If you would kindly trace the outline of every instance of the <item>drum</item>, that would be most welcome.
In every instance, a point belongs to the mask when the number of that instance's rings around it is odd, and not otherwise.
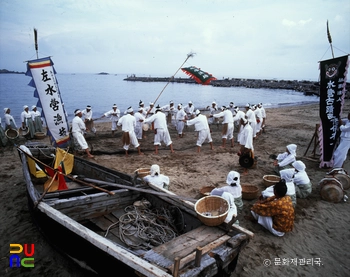
[[[243,153],[242,154],[239,159],[239,163],[242,167],[247,168],[249,168],[253,166],[254,164],[254,158],[251,157],[251,152]]]
[[[320,194],[322,199],[329,202],[337,203],[342,201],[344,197],[344,193],[342,185],[336,178],[331,177],[329,178],[325,178],[321,180],[319,184],[320,188]]]
[[[330,172],[326,174],[329,175],[326,177],[333,177],[340,181],[340,182],[342,185],[344,190],[346,190],[350,188],[350,177],[345,170],[341,168],[336,168],[338,169],[334,169]]]

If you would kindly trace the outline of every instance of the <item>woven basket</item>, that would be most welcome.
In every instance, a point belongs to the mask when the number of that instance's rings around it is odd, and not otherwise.
[[[150,174],[150,169],[148,168],[138,168],[140,169],[136,169],[134,172],[134,174],[138,174],[138,177],[142,178]]]
[[[217,196],[206,196],[197,201],[195,205],[195,210],[200,221],[204,224],[208,226],[217,226],[223,223],[228,215],[229,205],[228,201],[221,197]]]
[[[246,200],[251,200],[256,199],[259,195],[259,188],[255,185],[246,184],[242,184],[242,198]]]
[[[7,129],[9,130],[6,130],[5,134],[8,139],[14,139],[18,138],[19,134],[17,130],[11,129]]]
[[[209,196],[211,191],[216,187],[213,186],[205,186],[200,189],[200,194],[203,196]]]
[[[29,132],[29,128],[27,127],[24,128],[26,129],[22,129],[21,126],[18,130],[18,133],[22,136],[26,136]]]
[[[276,175],[264,175],[263,178],[263,185],[264,183],[265,187],[270,187],[268,186],[274,185],[280,181],[280,177]]]
[[[46,136],[47,135],[43,132],[35,132],[34,135],[35,139],[44,139]]]

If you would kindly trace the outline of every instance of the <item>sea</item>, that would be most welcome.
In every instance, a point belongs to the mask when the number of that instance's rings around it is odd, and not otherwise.
[[[69,122],[74,118],[74,109],[85,109],[87,105],[92,106],[93,118],[99,118],[106,112],[112,109],[113,104],[117,105],[122,114],[130,107],[137,109],[141,99],[147,107],[150,102],[155,102],[155,105],[163,106],[174,100],[175,105],[180,103],[185,105],[191,100],[196,109],[203,109],[210,105],[214,101],[220,106],[228,106],[230,102],[234,102],[235,106],[243,107],[248,103],[252,104],[263,103],[265,109],[281,106],[290,105],[298,105],[308,103],[315,103],[319,101],[319,97],[315,96],[306,96],[301,92],[291,90],[271,89],[259,89],[239,87],[216,87],[209,85],[178,83],[154,82],[125,81],[126,74],[63,74],[57,73],[56,77],[64,106]],[[20,115],[23,110],[24,105],[32,106],[38,104],[38,99],[34,97],[34,88],[28,85],[32,78],[23,74],[0,74],[0,104],[2,123],[4,127],[4,108],[11,108],[11,114],[14,118],[18,126],[20,126]]]

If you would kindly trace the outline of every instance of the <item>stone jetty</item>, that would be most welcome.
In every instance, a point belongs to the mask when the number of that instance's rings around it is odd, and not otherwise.
[[[278,89],[282,89],[298,91],[304,93],[304,95],[315,95],[319,96],[319,83],[317,82],[302,80],[303,81],[293,80],[284,80],[252,79],[226,78],[219,80],[215,80],[211,81],[209,85],[217,87],[236,87],[257,88]],[[164,82],[185,83],[198,85],[194,80],[190,78],[158,77],[138,77],[135,75],[131,75],[124,79],[126,81],[156,82]],[[347,96],[349,93],[350,87],[350,83],[347,83],[346,86]]]

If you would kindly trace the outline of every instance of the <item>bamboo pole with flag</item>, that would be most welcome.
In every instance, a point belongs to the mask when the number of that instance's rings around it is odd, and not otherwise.
[[[173,76],[171,76],[166,84],[162,90],[159,94],[155,101],[154,100],[154,105],[161,95],[170,82],[175,76],[177,73],[187,61],[190,58],[194,57],[195,53],[191,52],[189,53],[188,53],[186,58],[179,68],[176,71]]]

